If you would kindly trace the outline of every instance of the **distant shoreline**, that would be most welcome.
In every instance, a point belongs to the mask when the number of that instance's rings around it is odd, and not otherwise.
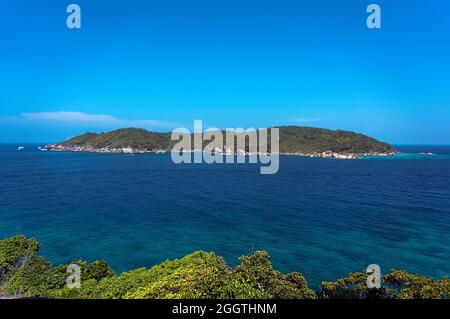
[[[104,153],[107,154],[158,154],[171,153],[167,150],[158,150],[134,149],[130,147],[114,148],[96,148],[89,146],[72,146],[57,144],[49,144],[39,148],[43,151],[64,152]],[[354,160],[359,159],[362,157],[367,157],[371,156],[384,157],[394,156],[400,153],[396,151],[388,152],[376,152],[356,153],[352,153],[328,151],[322,152],[306,153],[296,152],[280,152],[279,155],[284,156],[294,156],[316,158],[326,158],[344,160]],[[221,154],[225,156],[270,156],[272,153],[251,153],[240,150],[236,152],[232,152],[228,149],[218,151],[216,150],[215,154]],[[202,151],[192,151],[195,152],[204,152]]]

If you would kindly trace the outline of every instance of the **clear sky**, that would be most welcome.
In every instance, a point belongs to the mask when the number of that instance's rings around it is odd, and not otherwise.
[[[96,131],[135,126],[160,131],[168,131],[177,126],[193,126],[193,119],[202,119],[206,126],[225,127],[268,127],[276,125],[302,125],[358,131],[395,144],[450,144],[450,2],[446,0],[371,1],[355,0],[269,0],[70,0],[0,0],[0,142],[56,142],[89,130]],[[382,7],[382,29],[371,30],[366,27],[366,6],[376,2]],[[79,4],[82,11],[82,30],[71,30],[66,27],[66,6],[71,3]]]

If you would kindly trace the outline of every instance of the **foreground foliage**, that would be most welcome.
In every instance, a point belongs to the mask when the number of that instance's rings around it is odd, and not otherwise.
[[[13,295],[56,298],[106,298],[110,299],[175,298],[203,299],[225,298],[230,299],[281,298],[285,299],[340,298],[407,298],[450,298],[450,279],[436,280],[394,269],[386,275],[381,289],[368,289],[366,285],[367,273],[352,273],[347,277],[334,282],[323,282],[318,293],[309,288],[304,277],[300,273],[283,274],[273,269],[266,252],[258,251],[250,256],[242,256],[240,264],[234,268],[227,266],[223,258],[211,253],[198,251],[179,259],[164,262],[149,269],[141,268],[130,271],[117,276],[104,261],[96,261],[90,264],[80,260],[72,261],[81,267],[81,289],[70,289],[66,287],[67,265],[53,266],[39,255],[40,244],[35,239],[27,239],[23,235],[0,240],[0,295]]]

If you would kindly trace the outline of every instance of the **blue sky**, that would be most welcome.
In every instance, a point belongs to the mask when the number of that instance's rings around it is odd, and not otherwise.
[[[373,1],[277,0],[163,0],[92,0],[52,1],[0,0],[0,142],[54,142],[88,131],[100,131],[123,127],[138,126],[159,131],[168,131],[177,126],[193,126],[193,119],[202,119],[206,126],[225,127],[267,127],[277,125],[302,125],[358,131],[395,144],[450,144],[450,3],[446,0]],[[382,7],[382,30],[369,30],[366,26],[366,6],[374,2]],[[71,30],[66,27],[66,6],[71,3],[79,4],[82,11],[82,30]]]

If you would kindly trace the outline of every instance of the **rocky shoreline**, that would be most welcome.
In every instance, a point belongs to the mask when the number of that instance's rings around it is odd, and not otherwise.
[[[345,153],[329,151],[323,152],[317,152],[309,154],[307,153],[282,153],[282,155],[293,156],[297,156],[317,158],[330,158],[342,160],[352,160],[361,159],[362,157],[379,156],[385,157],[394,156],[398,154],[398,152],[377,152],[355,153]]]
[[[150,153],[157,154],[162,154],[168,152],[167,150],[132,149],[132,147],[112,148],[107,147],[101,148],[95,148],[91,146],[73,146],[58,144],[50,144],[39,148],[44,151],[67,152],[81,152],[100,153],[123,154],[146,154]],[[336,152],[330,151],[324,151],[326,152],[303,153],[279,153],[279,155],[286,156],[297,156],[315,158],[326,158],[344,160],[354,160],[362,158],[360,157],[373,156],[393,156],[399,153],[397,152],[377,152],[355,153]],[[266,153],[257,153],[255,154],[246,152],[242,150],[238,150],[236,153],[228,149],[222,150],[215,150],[215,153],[226,155],[257,156],[255,155],[271,155]]]
[[[165,150],[158,150],[136,149],[131,148],[133,147],[111,148],[107,147],[101,148],[95,148],[91,146],[71,146],[59,144],[50,144],[39,148],[44,151],[68,152],[82,152],[101,153],[105,153],[128,154],[133,154],[156,153],[165,153]]]

